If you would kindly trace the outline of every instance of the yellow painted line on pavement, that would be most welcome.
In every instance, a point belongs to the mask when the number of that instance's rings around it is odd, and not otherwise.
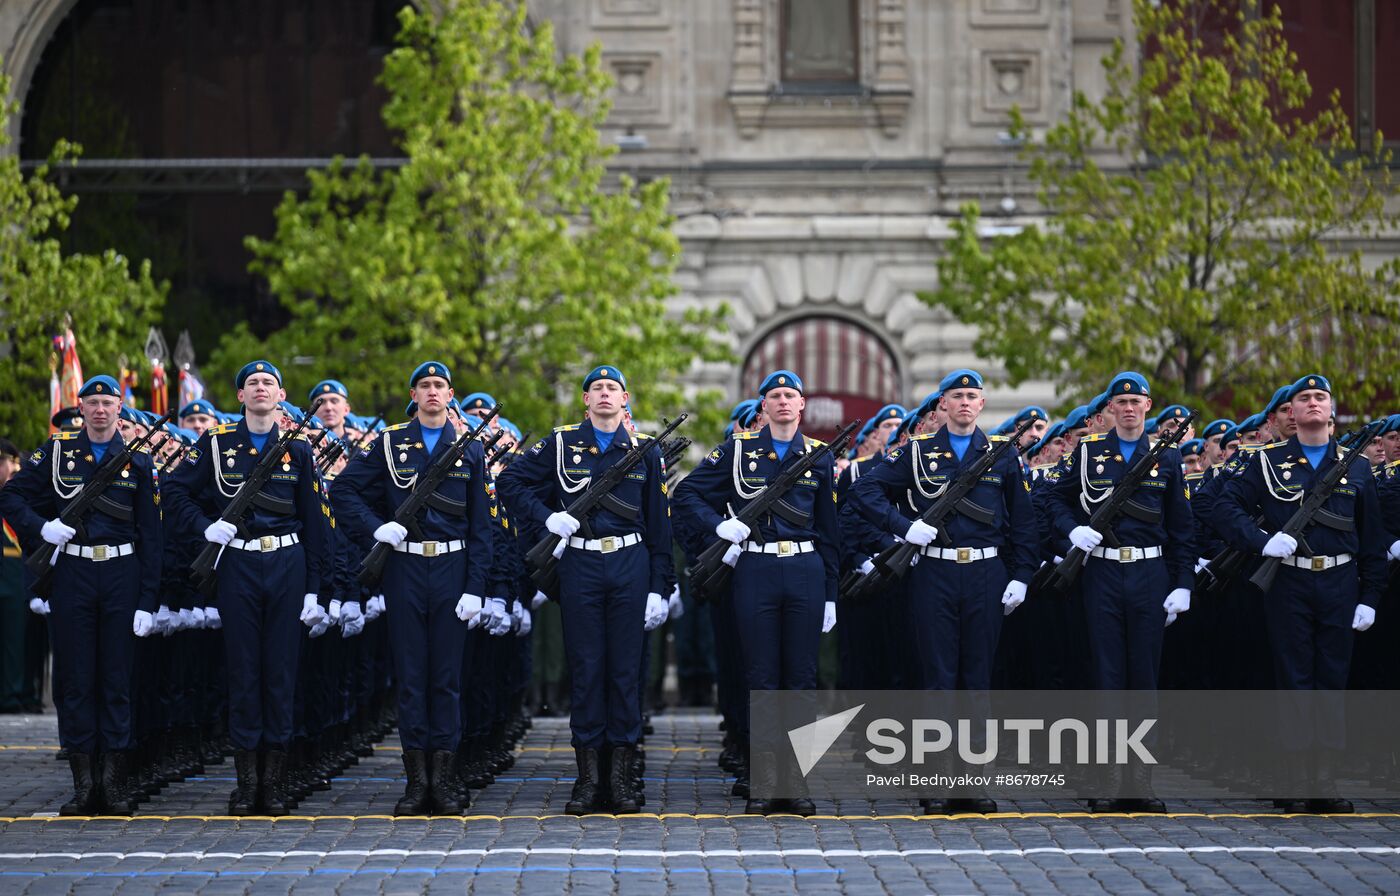
[[[807,818],[811,821],[914,821],[927,823],[943,821],[972,820],[1078,819],[1183,819],[1187,818],[1222,819],[1363,818],[1367,819],[1400,818],[1400,812],[1355,813],[1348,815],[1323,815],[1308,813],[1134,813],[1030,812],[985,814],[963,813],[946,816],[927,816],[907,814],[877,815],[814,815]],[[125,822],[158,821],[310,822],[340,820],[357,821],[368,820],[413,821],[454,819],[462,822],[481,821],[542,820],[581,818],[565,814],[540,815],[396,816],[385,814],[356,815],[280,816],[178,815],[0,817],[0,824],[27,822],[53,823],[60,822],[117,821]],[[739,813],[640,813],[619,815],[595,812],[582,818],[666,820],[671,819],[725,819],[779,817],[802,818],[788,813],[778,813],[768,816]]]
[[[54,744],[45,744],[43,745],[0,745],[0,751],[56,751],[60,749],[60,745]]]

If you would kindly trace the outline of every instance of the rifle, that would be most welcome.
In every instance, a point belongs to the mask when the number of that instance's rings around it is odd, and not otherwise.
[[[412,532],[420,532],[417,520],[419,512],[429,504],[436,492],[436,488],[456,466],[456,462],[463,456],[467,447],[478,435],[489,432],[489,422],[499,414],[502,405],[498,403],[476,428],[469,428],[464,432],[418,476],[411,493],[398,508],[392,520]],[[372,589],[382,577],[385,564],[393,548],[386,542],[376,542],[361,564],[357,577],[361,584]],[[484,446],[484,451],[490,451],[505,430],[498,430],[496,435]]]
[[[176,412],[172,409],[144,435],[128,443],[110,448],[93,474],[81,487],[80,491],[60,512],[58,518],[62,523],[74,529],[81,537],[86,538],[83,521],[93,508],[114,511],[110,514],[119,518],[130,518],[130,512],[105,496],[106,491],[135,454],[150,444],[153,437],[164,432],[164,426],[174,418]],[[35,595],[47,599],[52,593],[53,565],[57,546],[43,541],[25,562],[35,580],[30,590]]]
[[[690,439],[683,437],[679,437],[671,440],[666,444],[662,446],[662,457],[668,469],[674,467],[685,451],[692,443]]]
[[[967,497],[983,476],[997,464],[1013,448],[1019,452],[1018,441],[1034,424],[1036,420],[1026,420],[1006,440],[979,454],[969,466],[962,470],[938,499],[919,516],[920,520],[939,529],[937,541],[951,547],[951,539],[946,532],[946,521],[956,512],[986,525],[991,525],[995,518],[994,513],[971,503]],[[922,550],[919,546],[900,541],[881,551],[873,560],[874,568],[870,573],[862,575],[858,570],[850,570],[841,582],[839,593],[847,599],[862,600],[883,589],[888,581],[902,578]]]
[[[1113,494],[1103,501],[1092,514],[1087,524],[1091,528],[1102,533],[1109,547],[1118,547],[1119,543],[1111,527],[1123,513],[1133,514],[1143,509],[1132,500],[1139,485],[1158,464],[1161,455],[1180,441],[1198,415],[1198,411],[1191,411],[1180,426],[1161,438],[1136,460],[1120,482],[1113,489]],[[1089,555],[1074,545],[1060,564],[1044,564],[1033,578],[1028,591],[1039,590],[1063,591],[1075,580]]]
[[[633,439],[633,444],[626,454],[595,479],[591,479],[589,486],[564,510],[580,522],[580,530],[586,536],[591,534],[587,517],[594,509],[607,504],[612,491],[636,465],[642,461],[646,451],[673,433],[689,416],[683,412],[664,429],[658,437],[648,440]],[[558,557],[556,553],[565,542],[557,535],[548,532],[525,555],[531,578],[541,590],[547,593],[558,593]]]
[[[1298,546],[1307,551],[1307,555],[1314,554],[1303,539],[1303,531],[1315,521],[1328,526],[1336,525],[1340,527],[1343,522],[1323,508],[1335,488],[1348,473],[1351,460],[1357,454],[1364,451],[1371,441],[1375,439],[1386,425],[1384,420],[1378,420],[1362,429],[1350,448],[1345,449],[1343,456],[1313,486],[1301,501],[1298,508],[1280,531],[1296,539]],[[1249,581],[1263,592],[1268,593],[1282,563],[1281,558],[1267,557]]]
[[[309,418],[303,417],[302,421],[291,429],[280,434],[276,443],[269,449],[265,445],[263,455],[244,481],[239,487],[219,518],[236,526],[240,532],[245,532],[243,518],[253,504],[261,495],[261,491],[271,477],[294,438],[303,431]],[[217,563],[225,546],[206,541],[190,568],[192,581],[199,592],[212,597],[217,580],[215,574]],[[216,465],[220,459],[216,457],[211,459]]]
[[[523,438],[509,448],[503,445],[494,451],[486,460],[485,464],[488,469],[494,464],[502,460],[505,456],[526,443]]]
[[[757,530],[760,520],[767,515],[808,470],[837,453],[862,422],[858,418],[845,426],[831,442],[800,458],[800,462],[790,463],[754,498],[747,503],[733,518],[745,523],[751,530]],[[687,571],[691,587],[691,594],[698,602],[703,603],[727,590],[733,569],[723,559],[732,544],[727,540],[717,539],[699,555],[696,561]]]

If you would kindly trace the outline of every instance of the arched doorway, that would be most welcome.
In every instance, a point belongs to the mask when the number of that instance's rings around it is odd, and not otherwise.
[[[741,391],[748,395],[768,372],[779,368],[795,371],[804,381],[806,401],[802,430],[807,434],[827,440],[853,418],[867,419],[884,404],[898,400],[904,393],[898,362],[886,344],[874,332],[847,318],[832,316],[806,316],[777,326],[757,342],[743,365]]]

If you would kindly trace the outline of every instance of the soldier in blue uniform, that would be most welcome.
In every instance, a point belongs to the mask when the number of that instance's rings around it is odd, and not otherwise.
[[[629,399],[625,378],[615,366],[601,365],[583,379],[584,422],[559,427],[504,470],[497,484],[501,499],[514,520],[526,531],[547,531],[563,539],[559,568],[564,639],[571,676],[571,729],[578,773],[566,813],[581,814],[596,811],[610,800],[614,813],[638,811],[632,779],[633,757],[642,732],[641,669],[645,621],[666,612],[672,537],[660,452],[653,447],[590,519],[578,520],[564,510],[595,474],[603,473],[645,435],[628,433],[622,407]],[[610,746],[609,793],[601,793],[601,752]]]
[[[454,784],[453,769],[461,735],[461,678],[466,631],[460,624],[482,613],[492,549],[491,514],[482,446],[474,441],[432,496],[415,532],[392,520],[394,513],[412,492],[419,476],[458,436],[448,417],[448,405],[453,396],[451,372],[444,363],[428,360],[413,371],[408,384],[419,411],[414,421],[389,427],[337,476],[335,495],[342,520],[362,548],[369,551],[377,540],[393,547],[380,590],[384,597],[399,700],[399,725],[408,784],[394,811],[399,815],[425,815],[430,808],[441,814],[460,814],[463,810]]]
[[[50,623],[54,660],[55,700],[62,746],[67,752],[74,783],[74,796],[60,808],[61,815],[132,814],[136,798],[128,785],[128,754],[132,747],[132,679],[136,637],[151,635],[161,576],[161,537],[156,476],[148,453],[135,454],[84,521],[81,533],[59,520],[60,511],[75,497],[109,451],[121,450],[117,428],[121,391],[115,379],[104,374],[89,379],[79,391],[83,429],[59,433],[36,451],[0,492],[0,515],[14,528],[28,551],[45,541],[55,546]]]
[[[344,384],[334,379],[322,379],[308,393],[307,412],[313,414],[324,428],[330,431],[331,435],[344,442],[347,450],[353,448],[352,437],[347,431],[351,409],[348,390]]]
[[[234,751],[237,785],[230,797],[229,814],[247,816],[259,808],[276,816],[288,812],[285,779],[287,751],[293,737],[293,710],[300,638],[298,621],[312,628],[328,617],[318,595],[328,574],[331,517],[312,449],[303,436],[293,440],[240,526],[218,519],[265,452],[273,449],[280,437],[277,423],[285,397],[280,370],[264,359],[245,364],[234,380],[245,415],[238,423],[222,424],[207,431],[168,481],[166,509],[179,530],[201,532],[207,542],[220,545],[217,604],[222,625],[229,693],[229,738]]]
[[[1150,450],[1143,433],[1151,402],[1149,384],[1139,373],[1125,372],[1116,376],[1105,394],[1112,396],[1105,408],[1114,423],[1112,431],[1085,438],[1074,453],[1066,456],[1060,474],[1047,493],[1047,510],[1054,533],[1089,554],[1080,577],[1090,652],[1090,673],[1093,687],[1103,690],[1157,690],[1165,625],[1189,609],[1196,557],[1193,520],[1179,451],[1167,449],[1133,496],[1135,512],[1121,516],[1113,527],[1121,546],[1104,546],[1104,534],[1086,525],[1094,508],[1110,495],[1139,452]],[[1090,801],[1090,811],[1116,811],[1125,808],[1161,812],[1164,805],[1155,798],[1125,801],[1114,795]],[[1150,792],[1150,768],[1136,762],[1129,767],[1137,789]],[[1115,773],[1121,770],[1114,766],[1107,785],[1116,790]]]
[[[1236,548],[1284,561],[1262,606],[1273,657],[1277,689],[1335,691],[1346,688],[1356,631],[1365,631],[1375,622],[1375,609],[1385,586],[1387,538],[1376,486],[1368,461],[1358,453],[1346,459],[1350,470],[1329,498],[1322,515],[1297,538],[1280,531],[1312,483],[1345,457],[1328,433],[1333,407],[1331,383],[1319,373],[1295,381],[1284,399],[1295,434],[1255,451],[1241,474],[1229,480],[1216,507],[1222,535]],[[1287,774],[1296,785],[1319,793],[1331,788],[1337,754],[1345,745],[1344,709],[1337,701],[1328,720],[1284,712],[1279,733],[1290,758]],[[1329,794],[1326,798],[1290,801],[1291,811],[1350,812],[1352,804]],[[1307,769],[1304,749],[1317,748],[1316,765]],[[1262,512],[1262,528],[1254,519]]]
[[[743,433],[717,447],[677,488],[675,507],[695,533],[712,533],[733,544],[725,561],[734,564],[733,607],[749,690],[810,690],[816,688],[819,635],[835,626],[839,547],[832,461],[813,466],[781,502],[781,508],[762,521],[756,531],[732,517],[787,466],[807,464],[806,456],[822,444],[800,433],[800,417],[805,404],[802,380],[792,371],[780,370],[767,375],[759,388],[766,425],[757,432]],[[750,798],[746,810],[763,815],[778,808],[769,800]],[[810,816],[816,809],[809,799],[790,800],[789,811]]]

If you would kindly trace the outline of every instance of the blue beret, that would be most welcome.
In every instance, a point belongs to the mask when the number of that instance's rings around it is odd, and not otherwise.
[[[900,426],[896,432],[912,432],[912,430],[919,420],[920,416],[917,410],[908,411],[902,421]]]
[[[51,422],[54,427],[61,428],[73,421],[81,418],[81,410],[75,406],[62,408],[51,417]]]
[[[1322,374],[1310,374],[1299,378],[1288,390],[1288,401],[1292,401],[1299,393],[1309,390],[1322,390],[1332,394],[1330,383]]]
[[[119,411],[119,419],[134,423],[145,425],[146,421],[138,410],[126,405],[122,405]]]
[[[1382,435],[1392,432],[1400,432],[1400,413],[1390,415],[1386,419],[1386,426],[1381,432]]]
[[[1226,431],[1234,426],[1233,421],[1223,418],[1212,421],[1204,427],[1200,434],[1203,439],[1208,439],[1218,435],[1223,435]]]
[[[1049,420],[1049,416],[1043,407],[1035,406],[1027,406],[1017,413],[1013,419],[1012,424],[1013,429],[1027,420]]]
[[[1178,447],[1183,457],[1200,455],[1204,448],[1204,441],[1199,438],[1194,438],[1183,443]]]
[[[750,404],[742,414],[735,422],[739,425],[748,428],[754,424],[761,409],[760,403],[758,399],[752,399]]]
[[[1103,392],[1093,398],[1086,406],[1089,417],[1102,413],[1108,404],[1109,396],[1107,392]]]
[[[94,376],[86,381],[82,386],[78,394],[79,398],[88,397],[96,395],[103,395],[120,398],[122,393],[116,379],[106,374]]]
[[[728,420],[735,421],[741,418],[746,410],[753,405],[758,403],[756,399],[745,399],[736,404],[731,411]]]
[[[943,378],[939,385],[939,391],[944,392],[956,388],[973,388],[980,389],[984,388],[983,378],[975,371],[965,368],[953,371]]]
[[[348,399],[348,391],[344,384],[334,379],[325,379],[316,384],[310,391],[308,395],[308,405],[314,403],[317,398],[327,395],[335,394]]]
[[[903,419],[908,410],[899,404],[890,403],[884,406],[879,411],[872,419],[877,425],[889,419]]]
[[[868,437],[874,430],[876,422],[874,418],[869,418],[862,426],[857,436],[857,441],[862,441]]]
[[[269,373],[274,376],[279,386],[283,383],[282,377],[279,370],[270,362],[263,360],[251,361],[240,369],[235,378],[236,389],[243,389],[246,378],[255,373]]]
[[[316,430],[325,429],[324,425],[318,418],[313,415],[309,416],[305,416],[307,430]]]
[[[461,408],[465,410],[484,410],[489,411],[495,408],[496,404],[496,400],[487,393],[478,391],[470,394],[461,400]]]
[[[242,421],[244,415],[236,413],[229,413],[225,414],[221,414],[221,423],[237,423]]]
[[[1232,442],[1240,440],[1239,428],[1234,424],[1230,424],[1224,431],[1221,436],[1220,445],[1222,449],[1226,447]]]
[[[1156,421],[1159,426],[1163,423],[1176,419],[1183,419],[1188,416],[1189,411],[1185,406],[1178,404],[1172,404],[1167,407],[1156,417]]]
[[[217,418],[218,412],[209,401],[202,399],[197,399],[186,404],[179,412],[178,416],[182,418],[196,414],[202,414]]]
[[[582,390],[587,391],[593,383],[599,380],[612,380],[618,383],[625,392],[627,388],[625,377],[621,371],[615,366],[603,365],[595,368],[586,375],[583,381]]]
[[[1145,377],[1135,372],[1129,371],[1124,371],[1115,376],[1111,382],[1106,394],[1111,397],[1122,395],[1137,395],[1150,396],[1150,388]]]
[[[801,394],[805,394],[802,380],[794,372],[787,370],[777,370],[767,375],[759,386],[758,395],[762,397],[773,388],[793,388]]]
[[[1052,425],[1035,445],[1030,452],[1031,455],[1038,454],[1054,440],[1058,438],[1063,438],[1068,430],[1066,422],[1062,421]]]
[[[1078,406],[1069,413],[1064,422],[1067,431],[1084,427],[1087,423],[1087,419],[1089,415],[1089,410],[1087,406]]]
[[[1148,435],[1152,435],[1157,433],[1159,429],[1159,423],[1157,418],[1152,418],[1147,420],[1144,426],[1144,433]]]
[[[405,412],[405,416],[412,418],[417,412],[418,406],[416,400],[412,400],[406,405]]]
[[[1292,384],[1287,384],[1278,388],[1270,399],[1262,413],[1267,416],[1267,415],[1275,412],[1281,405],[1291,400],[1290,391],[1292,388]]]
[[[142,423],[149,428],[153,428],[160,422],[161,418],[152,412],[143,410],[137,410],[136,412],[141,419]]]
[[[1016,421],[1016,417],[1009,417],[999,423],[990,433],[994,435],[1008,435],[1014,428]]]
[[[502,429],[506,430],[517,442],[522,438],[522,432],[514,423],[504,418],[498,417],[496,421]]]
[[[1237,431],[1241,436],[1246,433],[1257,431],[1266,422],[1264,413],[1260,413],[1249,416],[1238,424]]]
[[[426,361],[416,367],[410,377],[410,388],[415,387],[418,381],[427,376],[436,376],[445,379],[450,386],[452,382],[451,374],[449,368],[440,361]]]
[[[735,427],[733,423],[730,423],[726,425],[723,436],[724,440],[728,440],[732,438],[734,434]]]
[[[454,397],[447,402],[446,407],[448,409],[455,410],[461,412],[462,408],[458,400]]]
[[[938,402],[942,395],[942,390],[936,390],[925,397],[916,410],[919,417],[925,416],[935,410]]]
[[[176,427],[173,433],[186,445],[192,445],[198,441],[198,434],[192,430],[184,428]]]
[[[300,423],[304,418],[304,413],[298,408],[287,401],[282,401],[278,403],[278,407],[283,411],[295,422]]]

